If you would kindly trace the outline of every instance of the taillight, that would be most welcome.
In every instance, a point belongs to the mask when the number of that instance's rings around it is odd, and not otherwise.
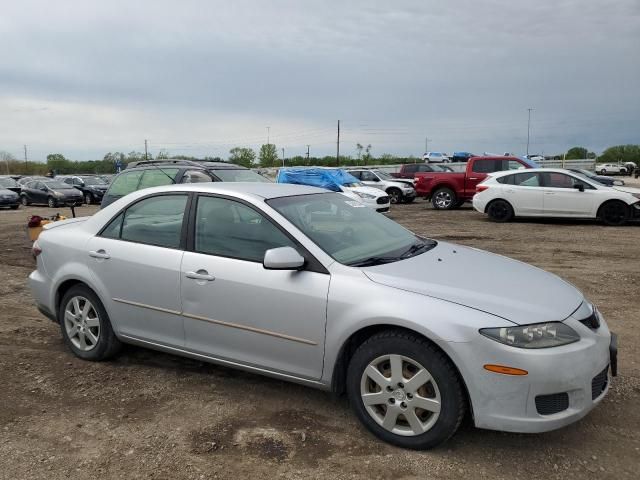
[[[33,242],[32,249],[31,249],[33,257],[35,258],[41,254],[42,252],[42,250],[39,245],[37,240]]]
[[[490,187],[486,185],[477,185],[476,188],[476,193],[479,193],[488,189]]]

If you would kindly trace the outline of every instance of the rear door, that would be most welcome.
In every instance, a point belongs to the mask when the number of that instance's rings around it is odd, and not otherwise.
[[[524,172],[502,177],[496,180],[503,185],[504,198],[509,201],[513,207],[516,215],[530,216],[535,215],[540,215],[544,213],[543,205],[544,187],[542,186],[540,174],[533,172]]]
[[[190,250],[185,253],[182,265],[182,301],[187,349],[226,361],[250,365],[306,378],[319,379],[322,373],[327,299],[330,276],[310,268],[300,271],[268,270],[263,267],[262,260],[267,249],[285,246],[296,248],[303,256],[307,256],[296,243],[261,212],[251,206],[229,198],[201,195],[198,199],[193,222]]]
[[[182,347],[184,343],[183,321],[181,315],[180,284],[180,267],[184,251],[183,222],[188,201],[188,194],[172,193],[143,198],[119,214],[99,235],[92,238],[87,245],[87,262],[96,283],[104,293],[105,305],[114,324],[120,333],[129,337],[163,345]]]

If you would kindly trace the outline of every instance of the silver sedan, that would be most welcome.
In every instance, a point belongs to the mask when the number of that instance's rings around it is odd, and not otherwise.
[[[467,412],[478,427],[515,432],[541,432],[561,427],[581,418],[603,399],[616,368],[615,341],[599,311],[574,287],[554,275],[510,259],[469,248],[419,237],[382,215],[341,194],[298,185],[215,183],[157,187],[132,193],[90,217],[50,223],[32,248],[38,265],[28,279],[40,312],[60,324],[65,343],[76,356],[97,362],[114,356],[126,342],[347,394],[358,418],[377,436],[399,446],[420,449],[435,447],[453,435]]]

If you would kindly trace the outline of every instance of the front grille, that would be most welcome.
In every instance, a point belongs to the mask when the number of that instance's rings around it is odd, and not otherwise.
[[[600,396],[605,390],[608,384],[608,372],[609,366],[608,366],[592,379],[591,390],[592,388],[592,400],[594,400]]]
[[[567,392],[561,393],[536,396],[535,400],[537,412],[541,415],[549,415],[561,412],[567,409],[569,405],[569,398]]]
[[[600,321],[598,312],[594,307],[592,314],[588,317],[584,319],[579,320],[580,322],[589,328],[593,330],[597,330],[600,326]]]
[[[376,201],[377,204],[385,204],[389,202],[389,197],[387,196],[381,196],[383,197],[379,197]]]

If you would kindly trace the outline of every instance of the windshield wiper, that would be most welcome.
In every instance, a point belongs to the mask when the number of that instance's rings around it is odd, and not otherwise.
[[[389,263],[396,261],[400,259],[400,257],[390,257],[372,256],[358,261],[346,264],[349,266],[356,267],[362,267],[378,265],[382,264]]]
[[[421,241],[411,245],[404,253],[399,256],[402,258],[406,258],[417,255],[417,254],[422,253],[427,249],[431,249],[436,245],[436,241]]]

